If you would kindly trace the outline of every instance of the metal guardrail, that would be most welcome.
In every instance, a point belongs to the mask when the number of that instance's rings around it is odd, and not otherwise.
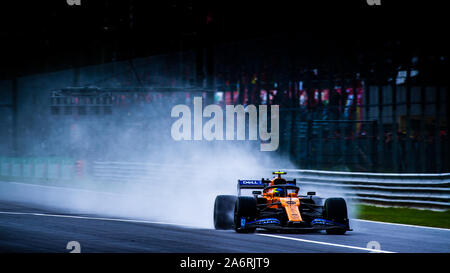
[[[365,173],[337,172],[302,170],[285,170],[304,185],[311,185],[317,187],[334,187],[342,189],[347,193],[347,197],[362,203],[370,203],[384,205],[425,208],[450,209],[450,173],[436,174],[401,174],[379,173]]]
[[[404,174],[370,173],[336,172],[293,169],[284,169],[290,178],[296,178],[299,184],[324,189],[337,189],[342,190],[347,198],[359,203],[366,203],[383,205],[421,208],[444,209],[450,209],[450,173],[436,174]],[[183,165],[170,165],[150,163],[126,162],[92,162],[90,172],[95,179],[113,181],[123,181],[148,182],[150,177],[155,178],[159,177],[164,178],[169,173],[172,178],[177,177],[184,181],[193,176],[198,177],[202,175],[198,167]]]
[[[339,172],[293,169],[282,169],[288,173],[289,178],[296,178],[300,186],[317,189],[317,191],[326,190],[338,190],[344,193],[345,198],[350,199],[355,202],[393,206],[437,209],[445,210],[450,208],[450,173],[434,174],[407,174]],[[224,171],[220,167],[215,170],[210,170],[206,173],[197,166],[132,162],[105,162],[95,161],[88,164],[70,159],[60,158],[0,158],[0,178],[16,179],[20,178],[27,179],[54,179],[91,178],[95,181],[126,182],[147,183],[152,179],[159,179],[166,182],[167,174],[171,176],[172,182],[185,181],[193,177],[206,181],[211,173],[219,174]],[[268,170],[266,174],[270,174],[272,170]]]
[[[80,162],[69,158],[49,157],[36,158],[16,157],[0,157],[0,177],[7,177],[12,179],[16,178],[39,179],[70,179],[79,174],[81,166],[79,166]]]

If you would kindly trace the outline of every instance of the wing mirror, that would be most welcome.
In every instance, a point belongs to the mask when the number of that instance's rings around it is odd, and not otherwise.
[[[260,191],[252,191],[253,196],[254,195],[259,195],[263,193]]]
[[[307,192],[307,195],[316,195],[316,192]]]

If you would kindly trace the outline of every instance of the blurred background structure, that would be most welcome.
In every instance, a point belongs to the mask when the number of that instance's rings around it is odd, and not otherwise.
[[[113,159],[152,153],[161,144],[176,145],[170,138],[170,108],[177,103],[189,104],[194,95],[203,95],[206,104],[280,104],[280,146],[276,153],[287,157],[297,166],[304,169],[345,170],[374,172],[429,173],[449,172],[448,109],[448,86],[449,44],[439,30],[443,23],[443,11],[422,9],[413,2],[408,7],[398,3],[372,8],[363,1],[327,3],[327,8],[321,7],[322,2],[292,6],[283,3],[275,7],[251,1],[246,4],[232,2],[208,4],[191,1],[147,3],[130,0],[118,2],[104,1],[81,1],[81,6],[69,6],[65,1],[37,3],[25,11],[21,9],[18,16],[5,15],[0,34],[2,39],[0,92],[0,157],[64,157],[90,159]],[[420,15],[427,12],[433,12],[437,15],[423,27]],[[319,25],[323,17],[335,24]],[[12,13],[9,8],[2,11]]]

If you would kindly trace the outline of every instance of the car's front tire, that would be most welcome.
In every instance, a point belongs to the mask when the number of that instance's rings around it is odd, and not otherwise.
[[[349,226],[349,222],[348,218],[346,202],[343,198],[329,198],[325,200],[323,210],[323,215],[325,219],[329,220],[342,225],[342,228],[337,228],[327,229],[326,232],[328,234],[332,234],[341,235],[345,234]]]
[[[231,195],[220,195],[216,197],[214,207],[214,225],[215,229],[232,229],[234,222],[234,207],[236,202],[237,196]]]
[[[254,227],[250,227],[242,226],[241,222],[243,218],[247,221],[256,219],[257,215],[257,206],[256,199],[252,197],[244,196],[239,196],[236,201],[235,205],[234,220],[234,228],[236,232],[241,233],[251,233],[255,232],[256,228]]]

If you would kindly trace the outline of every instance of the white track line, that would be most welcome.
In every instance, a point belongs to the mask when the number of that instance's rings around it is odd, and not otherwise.
[[[166,222],[153,221],[141,220],[126,219],[116,218],[92,217],[86,216],[68,215],[56,214],[32,213],[33,212],[18,212],[0,211],[0,214],[21,215],[41,216],[52,217],[68,218],[79,219],[95,220],[108,221],[124,222],[135,223],[159,224],[168,225],[174,225],[187,227],[194,228],[199,228],[185,224],[182,224]]]
[[[83,216],[72,215],[54,214],[36,213],[28,212],[22,212],[0,211],[0,214],[19,215],[43,216],[50,217],[68,218],[77,219],[97,220],[136,223],[158,224],[169,225],[174,225],[187,227],[196,228],[196,227],[184,224],[171,223],[167,222],[152,221],[114,218],[95,217]],[[268,234],[258,233],[257,235],[290,240],[331,246],[347,248],[367,251],[371,252],[384,253],[395,253],[395,252],[373,249],[361,247],[330,243],[326,242],[316,241],[297,238]],[[352,220],[367,222],[372,222],[382,224],[390,224],[404,226],[424,228],[428,228],[430,227],[417,226],[400,224],[380,222],[371,221],[367,220],[353,219]],[[449,231],[449,229],[433,228],[431,229],[437,229]]]
[[[425,226],[411,225],[407,224],[393,223],[376,221],[359,219],[351,219],[351,221],[356,221],[373,223],[391,225],[395,225],[399,226],[412,227],[418,228],[433,229],[437,230],[450,231],[450,229],[445,228],[431,227]]]
[[[284,236],[270,234],[266,234],[258,233],[257,235],[270,237],[284,239],[309,243],[324,245],[339,247],[346,248],[361,250],[372,252],[383,253],[395,253],[395,252],[373,249],[361,247],[353,246],[338,244],[331,243],[318,241],[309,240]]]

